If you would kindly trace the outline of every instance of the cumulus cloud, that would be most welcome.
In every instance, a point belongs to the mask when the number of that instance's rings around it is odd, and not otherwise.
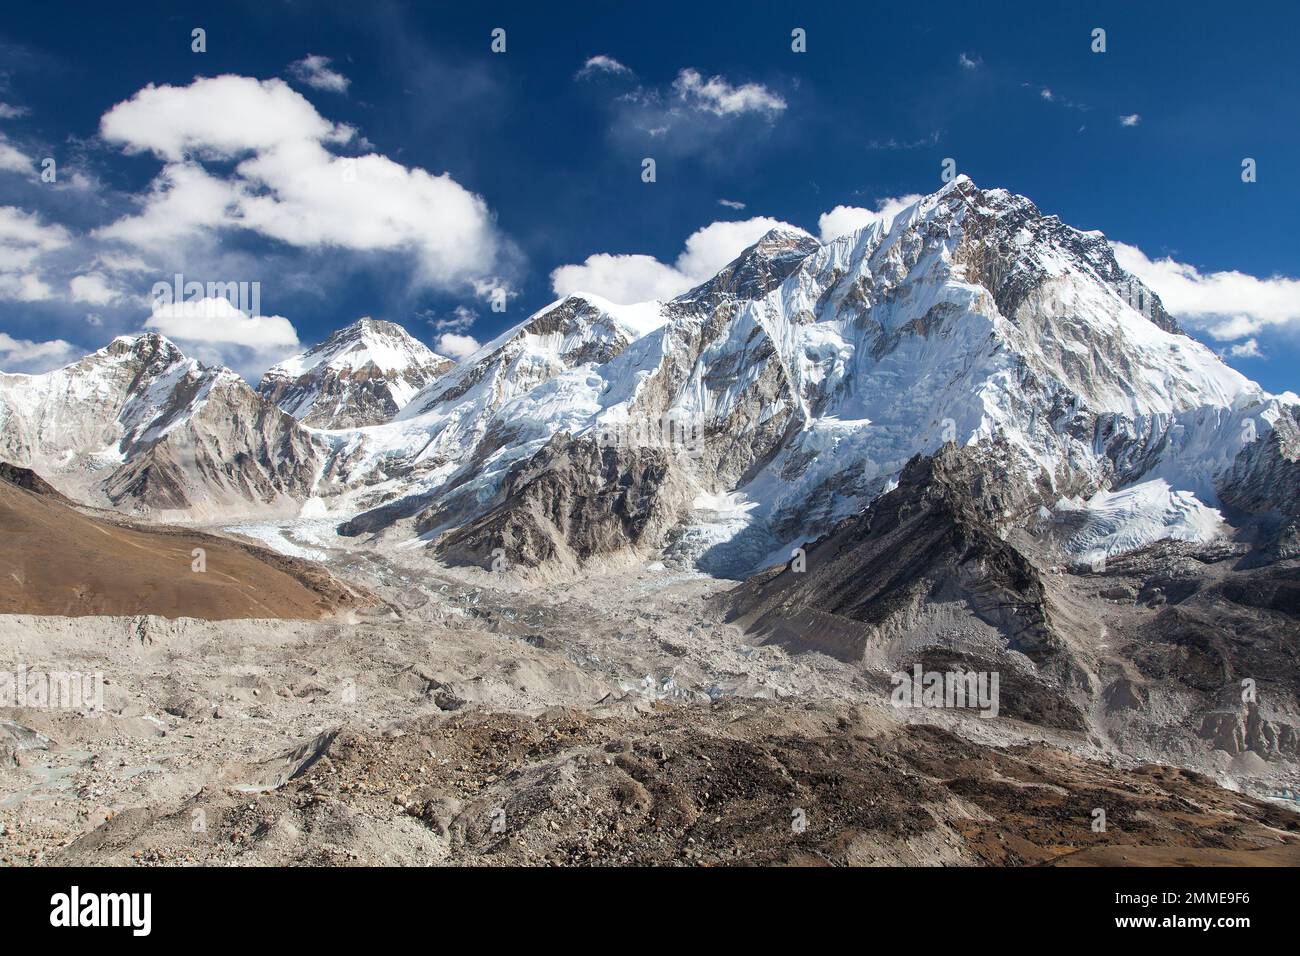
[[[1253,336],[1271,327],[1295,329],[1300,326],[1300,280],[1276,276],[1262,279],[1239,271],[1202,272],[1193,266],[1178,262],[1169,257],[1153,260],[1136,247],[1118,242],[1111,242],[1121,267],[1137,276],[1159,295],[1166,309],[1172,314],[1206,330],[1215,339],[1229,341]]]
[[[298,346],[299,342],[295,329],[288,319],[280,316],[249,316],[235,307],[228,299],[219,296],[159,305],[145,323],[145,328],[156,330],[169,337],[181,341],[232,344],[257,349]]]
[[[864,208],[840,205],[819,217],[818,225],[821,241],[828,242],[837,237],[855,232],[875,222],[882,222],[886,229],[897,214],[922,198],[920,194],[909,194],[904,196],[877,200],[875,211]]]
[[[633,75],[633,71],[621,62],[609,56],[601,54],[589,58],[575,76],[576,79],[585,79],[597,75]]]
[[[679,99],[697,109],[709,112],[717,116],[732,116],[750,112],[768,114],[785,110],[787,105],[784,99],[759,83],[748,83],[735,87],[723,77],[716,75],[705,80],[700,72],[690,67],[680,71],[672,86]]]
[[[69,293],[73,301],[96,305],[108,305],[122,297],[122,293],[111,285],[105,276],[100,273],[90,273],[76,276],[69,281]]]
[[[435,342],[434,351],[444,356],[458,360],[472,354],[479,349],[481,344],[473,336],[449,332],[441,335]]]
[[[30,173],[33,168],[32,160],[17,148],[12,145],[4,136],[0,134],[0,170],[24,173]]]
[[[1231,357],[1242,358],[1263,358],[1263,353],[1259,347],[1256,339],[1250,338],[1243,342],[1230,347],[1227,351]]]
[[[551,283],[556,294],[562,296],[580,292],[591,292],[617,303],[628,304],[652,300],[668,300],[692,287],[691,281],[675,268],[660,262],[652,256],[639,254],[619,255],[601,253],[591,255],[583,263],[560,266],[551,273]]]
[[[107,142],[121,144],[128,153],[151,152],[169,162],[179,162],[189,157],[227,160],[305,143],[346,142],[355,132],[349,127],[329,123],[304,97],[278,78],[263,81],[236,75],[224,75],[210,78],[198,78],[186,87],[150,84],[130,98],[112,107],[101,119],[100,132]]]
[[[68,232],[58,224],[43,225],[36,215],[12,206],[0,207],[0,298],[27,302],[42,301],[53,297],[53,290],[37,273],[37,261],[45,254],[66,247],[70,241]]]
[[[673,265],[663,263],[651,256],[638,254],[626,255],[596,254],[588,257],[583,263],[561,266],[551,273],[552,288],[558,296],[588,291],[620,304],[670,299],[711,278],[741,252],[775,227],[803,233],[798,227],[769,217],[756,217],[749,220],[713,223],[698,230],[687,239],[684,248]]]
[[[226,365],[251,378],[298,348],[299,340],[292,322],[281,316],[246,315],[225,298],[219,296],[187,301],[166,303],[156,306],[142,328],[157,331],[181,344],[188,354],[208,363]]]
[[[1120,124],[1125,127],[1132,127],[1138,125],[1141,120],[1141,115],[1134,113],[1136,114],[1120,115],[1119,120]]]
[[[350,79],[330,67],[331,58],[319,55],[310,54],[288,66],[289,76],[313,88],[329,92],[346,93],[350,84]]]
[[[959,54],[958,62],[963,69],[970,70],[976,70],[981,66],[983,61],[978,55],[964,52]]]
[[[44,372],[61,367],[77,359],[80,355],[80,350],[66,340],[58,339],[42,342],[15,338],[4,332],[0,332],[0,369],[6,372],[31,374]]]
[[[222,230],[246,230],[297,248],[409,253],[413,257],[419,284],[451,289],[475,284],[493,272],[503,249],[486,202],[447,176],[401,165],[382,155],[341,156],[329,149],[356,139],[353,128],[327,121],[303,96],[278,79],[264,80],[228,75],[198,79],[184,87],[150,85],[108,111],[101,120],[101,135],[129,152],[151,152],[165,163],[138,211],[99,230],[95,235],[157,251]]]
[[[452,311],[450,315],[439,316],[431,311],[421,316],[436,332],[464,332],[474,325],[478,318],[477,312],[465,305],[458,305]]]
[[[668,86],[638,85],[610,101],[613,118],[610,135],[630,149],[652,148],[656,155],[684,155],[701,154],[712,162],[724,163],[733,168],[753,150],[736,150],[734,137],[744,137],[751,145],[773,129],[775,121],[788,107],[780,94],[757,82],[735,84],[722,75],[706,76],[696,69],[688,67],[680,70]]]

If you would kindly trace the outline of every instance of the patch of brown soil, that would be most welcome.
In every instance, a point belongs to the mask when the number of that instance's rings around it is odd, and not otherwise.
[[[44,493],[45,483],[26,469],[14,469],[35,480],[0,480],[0,612],[73,616],[155,614],[171,618],[191,617],[215,620],[238,618],[317,618],[358,603],[360,595],[333,579],[323,568],[220,537],[196,532],[138,527],[113,518],[94,518],[75,509],[60,495]],[[205,571],[194,571],[195,549],[204,550]]]

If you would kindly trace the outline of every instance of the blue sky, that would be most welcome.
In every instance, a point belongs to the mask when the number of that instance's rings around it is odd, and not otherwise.
[[[526,4],[134,4],[128,17],[98,4],[73,4],[58,16],[28,4],[9,8],[0,28],[0,369],[42,371],[152,322],[200,357],[224,361],[249,375],[365,314],[400,322],[424,342],[456,352],[488,339],[581,281],[609,294],[671,293],[775,219],[818,233],[939,187],[945,157],[978,183],[1021,192],[1071,225],[1105,232],[1195,334],[1271,390],[1296,389],[1300,293],[1296,213],[1300,210],[1300,65],[1289,44],[1300,31],[1295,4],[1048,3],[796,4],[782,3]],[[152,319],[151,288],[180,271],[187,280],[259,282],[261,322],[173,313]],[[792,29],[806,30],[807,52],[791,51]],[[491,311],[492,289],[507,290],[506,311]],[[655,159],[656,182],[642,182],[643,158]],[[1241,181],[1246,157],[1256,160],[1257,181]],[[505,53],[490,50],[496,27],[505,29]],[[1106,52],[1092,52],[1096,27],[1105,29]],[[192,50],[194,28],[205,30],[206,52]],[[58,178],[41,181],[47,157]]]

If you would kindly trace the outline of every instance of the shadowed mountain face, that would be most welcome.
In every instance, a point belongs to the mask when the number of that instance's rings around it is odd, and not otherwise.
[[[115,518],[99,519],[81,513],[31,471],[4,465],[0,471],[0,526],[6,546],[0,550],[0,613],[77,616],[150,614],[220,620],[235,618],[318,618],[358,605],[358,595],[318,566],[211,535],[129,525]]]
[[[0,452],[11,462],[38,471],[73,499],[96,505],[110,505],[125,511],[200,520],[246,513],[294,514],[311,492],[323,449],[297,421],[263,400],[235,373],[187,358],[172,342],[154,332],[121,337],[79,362],[43,375],[0,375]]]
[[[718,600],[727,615],[762,643],[777,643],[797,653],[816,651],[859,664],[878,680],[920,666],[923,671],[999,673],[1002,714],[1041,725],[1081,731],[1138,752],[1176,751],[1185,758],[1206,746],[1234,755],[1249,753],[1290,761],[1300,757],[1300,561],[1264,562],[1245,544],[1161,541],[1092,566],[1060,564],[1072,527],[1043,517],[1026,530],[999,531],[998,519],[1013,511],[1015,487],[990,468],[978,449],[947,446],[931,458],[915,458],[904,468],[897,487],[780,566],[754,576]]]

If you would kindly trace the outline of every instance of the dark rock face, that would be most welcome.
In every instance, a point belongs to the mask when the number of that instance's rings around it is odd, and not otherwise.
[[[1039,671],[1009,665],[1005,657],[996,663],[1011,683],[1012,715],[1070,729],[1082,729],[1083,717],[1057,685],[1080,680],[1053,628],[1050,601],[1035,563],[1001,538],[991,517],[1001,512],[1000,493],[995,479],[975,462],[973,453],[947,445],[935,457],[916,457],[904,468],[896,488],[807,548],[805,571],[796,571],[793,564],[755,576],[726,596],[730,616],[761,639],[775,641],[793,649],[817,650],[850,662],[872,659],[882,666],[907,669],[914,663],[944,663],[976,670],[989,645],[947,641],[928,618],[928,608],[938,605],[954,606],[983,623],[987,632],[999,635],[1000,650],[1022,653]]]
[[[52,486],[32,470],[0,461],[0,480],[45,497],[51,497],[65,502],[68,500]]]
[[[966,264],[971,275],[992,293],[1002,315],[1013,316],[1034,288],[1042,284],[1048,275],[1042,263],[1024,253],[1027,248],[1057,248],[1080,261],[1102,281],[1160,328],[1170,333],[1183,334],[1182,330],[1165,309],[1158,296],[1119,265],[1109,243],[1102,234],[1082,232],[1066,225],[1056,216],[1043,216],[1037,206],[1025,197],[979,189],[973,182],[963,181],[953,189],[949,202],[955,212],[964,204],[969,210],[962,223],[963,237],[958,258]]]
[[[1237,455],[1231,468],[1219,478],[1218,489],[1221,500],[1231,507],[1250,514],[1274,513],[1291,518],[1300,516],[1300,424],[1297,420],[1300,410],[1293,406],[1285,410],[1289,413],[1279,416],[1267,436],[1255,441],[1248,441]]]
[[[246,502],[272,504],[281,499],[290,508],[311,495],[321,451],[309,434],[295,419],[259,397],[241,380],[233,378],[213,386],[205,402],[184,424],[151,443],[138,448],[127,463],[114,471],[104,483],[105,491],[113,505],[168,510]]]
[[[677,515],[667,451],[643,447],[620,448],[604,446],[590,438],[576,439],[561,433],[536,456],[514,471],[504,484],[497,504],[481,516],[445,535],[435,546],[440,556],[455,563],[491,567],[497,548],[506,564],[534,567],[553,561],[572,566],[596,556],[611,554],[653,543]]]
[[[783,229],[773,229],[729,264],[715,277],[681,295],[677,301],[684,303],[701,303],[715,301],[727,296],[745,299],[755,299],[774,289],[793,273],[806,258],[820,249],[820,243],[810,235]]]

